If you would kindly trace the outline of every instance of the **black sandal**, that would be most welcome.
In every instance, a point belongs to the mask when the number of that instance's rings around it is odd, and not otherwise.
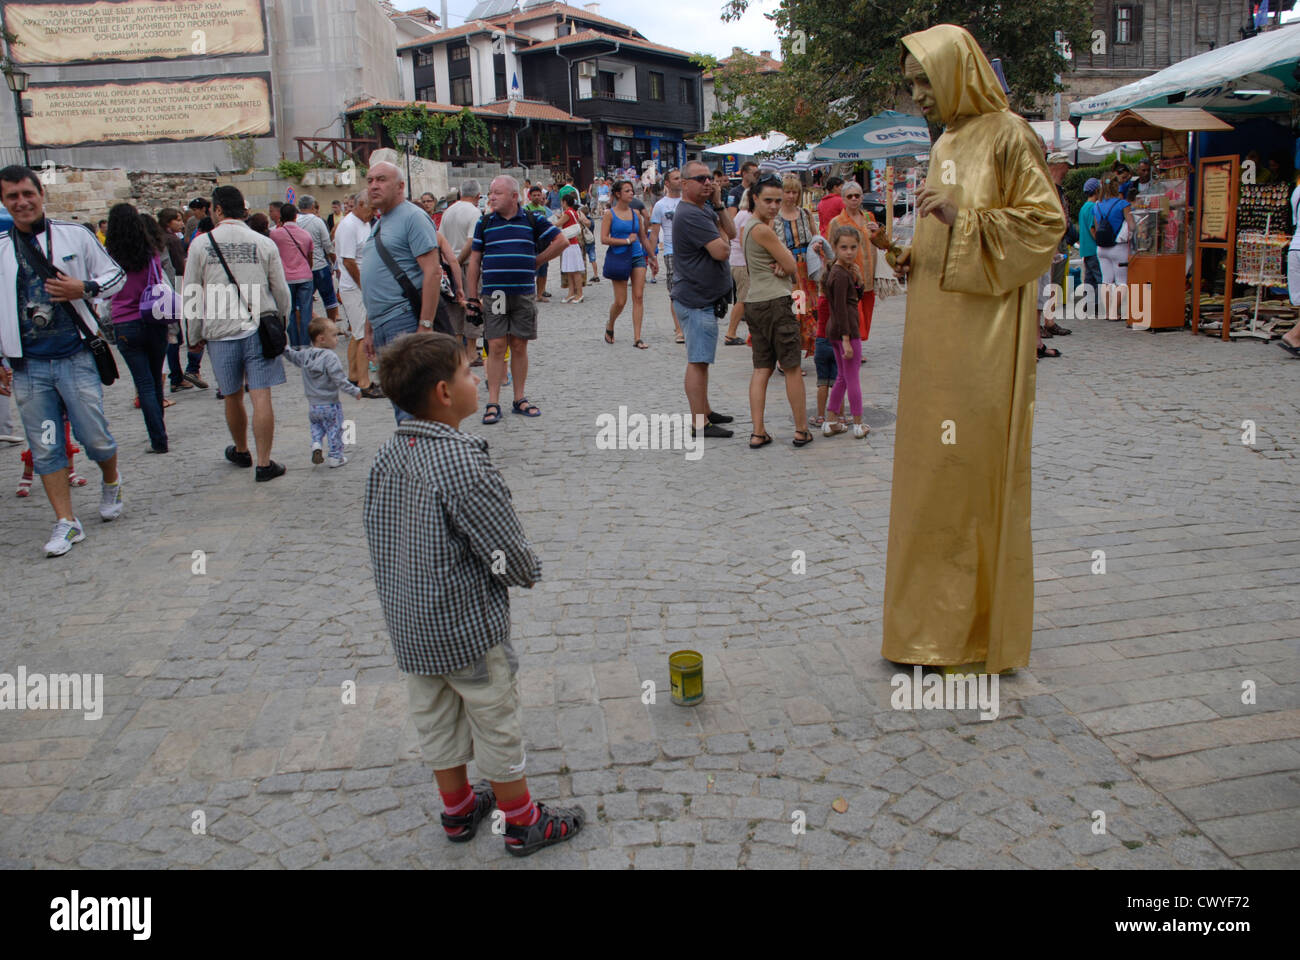
[[[1039,359],[1046,358],[1056,358],[1062,356],[1061,352],[1055,348],[1049,348],[1044,345],[1039,345],[1037,349],[1037,356]]]
[[[604,339],[607,344],[613,344],[615,341],[614,336],[614,332],[612,328],[607,327],[605,330]]]
[[[538,802],[539,819],[530,826],[518,826],[506,823],[505,847],[508,853],[517,857],[529,856],[547,846],[566,841],[579,833],[587,817],[581,807],[563,808],[548,808],[545,804]]]
[[[750,438],[749,449],[758,449],[773,442],[773,438],[766,433],[762,435],[751,433]],[[752,442],[758,438],[761,442],[756,444]]]
[[[801,447],[810,443],[813,441],[814,437],[810,430],[804,430],[802,431],[796,431],[792,444],[797,447]],[[807,439],[802,440],[798,438],[800,434],[805,435]]]
[[[642,340],[639,339],[635,341],[634,346],[639,349],[648,349],[648,345]]]
[[[447,839],[454,843],[463,843],[471,841],[476,833],[479,823],[488,817],[496,803],[495,795],[488,781],[482,780],[473,787],[476,803],[474,808],[469,814],[455,815],[441,814],[441,823],[445,830],[461,828],[461,832],[457,834],[447,833]]]

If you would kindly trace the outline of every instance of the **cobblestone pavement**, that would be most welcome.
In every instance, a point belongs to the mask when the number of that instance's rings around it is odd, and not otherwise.
[[[633,350],[629,314],[620,319],[615,346],[600,339],[611,284],[600,283],[580,306],[545,305],[528,393],[545,415],[482,428],[544,562],[544,583],[513,595],[533,796],[584,804],[591,822],[580,838],[509,868],[1154,867],[1300,867],[1300,609],[1296,497],[1300,366],[1273,346],[1134,332],[1100,321],[1078,321],[1063,359],[1040,363],[1033,463],[1037,609],[1031,666],[1001,680],[1000,718],[984,722],[972,711],[897,711],[890,706],[892,666],[880,658],[880,623],[903,300],[879,306],[863,375],[870,439],[823,438],[797,451],[779,377],[768,396],[773,447],[746,451],[749,350],[720,346],[711,395],[717,410],[737,415],[738,438],[709,442],[697,463],[677,451],[597,451],[594,418],[604,412],[684,413],[682,348],[673,344],[664,285],[647,286],[647,351]],[[265,486],[220,459],[227,436],[212,392],[186,392],[168,415],[173,453],[150,458],[128,381],[109,391],[110,418],[121,445],[127,514],[109,526],[95,519],[95,485],[74,493],[89,536],[64,559],[42,558],[51,520],[44,496],[13,500],[18,452],[10,450],[0,524],[7,610],[0,671],[103,673],[106,693],[102,720],[51,710],[0,713],[0,867],[494,867],[507,862],[500,839],[486,833],[461,848],[442,839],[431,773],[419,753],[373,588],[359,514],[370,456],[393,428],[387,403],[344,401],[358,428],[353,462],[338,471],[311,467],[303,390],[294,371],[276,394],[278,456],[288,476]],[[666,654],[685,646],[705,653],[706,702],[693,709],[670,703]],[[1255,446],[1241,443],[1244,419],[1257,423]],[[792,573],[794,550],[806,552],[807,575]],[[656,703],[641,702],[645,680],[656,684]],[[206,574],[194,574],[194,550],[205,551]],[[356,704],[342,703],[347,680],[356,681]]]

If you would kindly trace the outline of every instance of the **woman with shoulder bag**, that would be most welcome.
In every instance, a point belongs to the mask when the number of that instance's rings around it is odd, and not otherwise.
[[[631,206],[635,188],[630,181],[622,180],[615,184],[613,194],[614,204],[602,220],[601,239],[607,250],[603,271],[604,276],[614,284],[614,298],[605,332],[605,342],[612,344],[614,340],[614,324],[626,303],[629,281],[632,289],[634,346],[640,349],[648,349],[641,337],[644,302],[644,290],[647,261],[658,265],[654,253],[648,253],[647,226],[646,221]]]
[[[170,317],[154,317],[152,308],[146,316],[141,307],[159,284],[165,284],[160,258],[167,252],[151,240],[136,208],[127,203],[120,203],[109,209],[105,249],[127,274],[126,282],[110,301],[115,343],[131,374],[150,440],[149,453],[168,453],[168,441],[163,412],[165,406],[172,404],[163,397],[163,368],[168,346],[167,334]]]

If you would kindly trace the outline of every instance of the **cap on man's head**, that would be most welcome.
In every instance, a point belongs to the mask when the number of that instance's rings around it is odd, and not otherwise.
[[[1084,196],[1095,192],[1099,190],[1101,186],[1100,182],[1097,178],[1093,177],[1087,180],[1084,185],[1083,190]]]
[[[1046,161],[1048,165],[1063,164],[1067,164],[1071,163],[1069,153],[1058,151],[1049,154]]]

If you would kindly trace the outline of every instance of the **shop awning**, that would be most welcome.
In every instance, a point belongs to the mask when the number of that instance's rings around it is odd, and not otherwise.
[[[1300,54],[1300,25],[1288,25],[1181,61],[1151,75],[1098,96],[1070,103],[1069,114],[1076,116],[1091,116],[1137,107],[1201,107],[1219,113],[1251,114],[1288,112],[1300,98],[1300,83],[1295,74]]]
[[[1199,108],[1191,107],[1168,107],[1164,108],[1146,108],[1125,110],[1107,125],[1102,135],[1109,141],[1144,141],[1159,140],[1165,132],[1181,133],[1207,131],[1228,131],[1233,129],[1232,125]]]
[[[1063,119],[1060,126],[1061,137],[1053,146],[1054,121],[1030,121],[1031,128],[1042,137],[1050,150],[1059,150],[1074,156],[1077,150],[1077,161],[1079,165],[1098,163],[1114,155],[1117,150],[1134,152],[1142,150],[1141,143],[1113,143],[1103,140],[1102,136],[1108,124],[1105,120],[1084,120],[1079,125],[1079,136],[1077,142],[1074,133],[1074,127],[1069,121]]]
[[[705,149],[702,153],[710,155],[726,155],[730,154],[743,157],[751,157],[776,151],[788,146],[791,142],[787,136],[777,131],[772,131],[766,136],[755,136],[741,139]]]
[[[931,144],[928,126],[922,117],[888,110],[837,132],[812,149],[812,156],[818,159],[849,162],[871,160],[929,153]]]

